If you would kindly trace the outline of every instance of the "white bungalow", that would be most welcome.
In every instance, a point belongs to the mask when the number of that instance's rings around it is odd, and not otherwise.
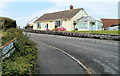
[[[58,27],[63,27],[67,29],[67,31],[75,30],[75,28],[79,28],[77,29],[82,31],[83,30],[91,30],[89,23],[89,22],[92,20],[88,18],[90,18],[83,8],[81,8],[73,9],[73,7],[71,4],[70,9],[70,10],[61,11],[57,12],[49,13],[43,15],[34,22],[34,26],[33,27],[34,30],[46,30],[47,28],[51,30],[55,28],[55,25],[58,25]],[[96,29],[94,30],[98,30],[99,25],[99,21],[97,20],[93,20],[97,23]],[[78,23],[74,26],[74,22]],[[85,19],[87,21],[87,25],[85,21]],[[83,26],[87,27],[85,28],[81,27]],[[98,24],[97,22],[98,21]]]

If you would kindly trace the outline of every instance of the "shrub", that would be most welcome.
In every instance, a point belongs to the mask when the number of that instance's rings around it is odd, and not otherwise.
[[[0,18],[2,18],[3,21],[4,19],[4,25],[1,27],[3,27],[3,31],[4,29],[5,31],[10,28],[16,28],[17,26],[16,21],[12,19],[4,17],[1,17]]]
[[[50,31],[51,30],[47,28],[46,31]]]
[[[55,25],[55,28],[59,27],[57,26],[59,25]]]
[[[10,57],[3,60],[2,63],[3,69],[2,67],[3,76],[8,76],[6,75],[15,76],[30,74],[31,75],[36,73],[35,70],[34,66],[35,66],[36,63],[37,53],[36,43],[32,42],[34,41],[29,40],[29,38],[23,34],[21,30],[12,28],[10,29],[8,29],[4,34],[2,38],[3,38],[3,42],[4,44],[8,42],[14,38],[15,38],[19,39],[15,42],[15,47],[16,49]]]
[[[32,28],[34,27],[29,24],[28,23],[25,27],[25,29]]]
[[[53,31],[58,31],[58,28],[54,28],[54,29],[51,30]]]
[[[57,29],[59,30],[57,31],[67,31],[67,29],[63,27],[61,27]]]

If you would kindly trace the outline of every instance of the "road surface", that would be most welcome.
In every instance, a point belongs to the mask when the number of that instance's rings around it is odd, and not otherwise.
[[[39,44],[41,45],[38,47],[44,47],[38,42],[41,42],[51,46],[56,47],[60,49],[61,49],[69,54],[74,57],[81,62],[94,74],[100,75],[103,74],[109,74],[111,75],[118,74],[119,71],[118,66],[118,60],[119,62],[118,55],[118,42],[116,41],[105,40],[91,39],[82,38],[70,37],[62,36],[52,35],[42,34],[28,33],[31,34],[30,38],[35,41]],[[40,49],[43,50],[45,49]]]

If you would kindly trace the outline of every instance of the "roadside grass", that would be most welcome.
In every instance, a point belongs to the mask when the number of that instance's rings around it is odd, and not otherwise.
[[[65,32],[69,32],[82,33],[89,33],[102,34],[106,34],[119,35],[120,34],[120,30],[116,30],[114,31],[63,31]]]
[[[37,53],[36,43],[32,42],[34,41],[29,40],[29,38],[25,35],[23,34],[21,30],[12,28],[4,32],[2,37],[3,45],[10,41],[11,40],[15,38],[17,38],[17,42],[16,40],[15,45],[16,51],[15,49],[14,53],[11,54],[10,57],[6,58],[2,61],[2,76],[17,76],[24,75],[28,75],[32,76],[32,75],[36,74],[35,67],[36,63]]]

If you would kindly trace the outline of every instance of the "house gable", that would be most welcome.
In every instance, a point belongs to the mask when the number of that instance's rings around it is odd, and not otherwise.
[[[84,17],[88,16],[88,15],[82,7],[81,10],[74,16],[73,17],[71,20],[77,21],[76,20],[82,17]]]

